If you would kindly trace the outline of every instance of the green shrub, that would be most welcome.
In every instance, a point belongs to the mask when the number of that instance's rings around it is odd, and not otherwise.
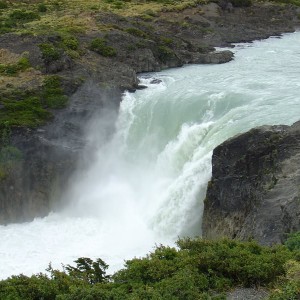
[[[0,132],[9,127],[35,127],[44,123],[52,117],[52,114],[46,109],[55,109],[64,107],[66,104],[68,99],[64,94],[61,85],[61,78],[57,76],[48,76],[44,81],[44,83],[40,90],[30,91],[25,91],[15,90],[7,94],[0,97],[0,103],[4,106],[0,111]]]
[[[122,9],[124,7],[124,3],[121,1],[114,1],[113,4],[113,8],[118,9]]]
[[[285,264],[286,274],[284,278],[281,278],[279,288],[277,287],[270,297],[270,300],[295,300],[299,299],[300,291],[300,262],[294,260],[290,260]]]
[[[11,76],[15,76],[19,71],[23,71],[30,67],[30,63],[27,57],[23,57],[19,59],[19,61],[15,64],[11,64],[3,65],[5,64],[0,64],[0,74],[2,75]]]
[[[59,288],[55,284],[55,282],[50,280],[46,275],[41,274],[28,277],[24,275],[13,276],[6,281],[0,282],[0,300],[32,300],[37,299],[54,300],[55,296],[58,292]]]
[[[136,50],[138,48],[134,45],[128,45],[126,48],[127,50],[131,52]]]
[[[16,10],[12,12],[9,15],[11,21],[19,22],[20,23],[24,23],[29,22],[40,19],[40,17],[37,13],[30,11],[20,10]]]
[[[116,56],[116,50],[112,47],[107,45],[107,41],[103,39],[99,38],[95,38],[91,43],[89,49],[105,57],[112,57]]]
[[[288,248],[289,249],[293,251],[294,250],[300,250],[300,232],[297,232],[289,234],[287,239],[285,243],[285,244]]]
[[[4,9],[8,8],[8,6],[6,2],[2,1],[0,1],[0,9]]]
[[[12,31],[13,28],[17,26],[17,24],[14,20],[8,19],[3,18],[1,22],[0,20],[0,33],[7,33],[11,31]]]
[[[39,97],[33,96],[27,96],[25,94],[23,100],[3,100],[4,109],[0,110],[0,124],[4,122],[9,122],[10,126],[16,126],[35,127],[43,123],[43,121],[50,118],[51,114],[44,109],[41,104]]]
[[[165,45],[168,46],[172,45],[173,41],[173,39],[166,37],[162,37],[164,36],[160,37],[161,42]]]
[[[103,260],[99,259],[99,258],[95,261],[89,258],[81,257],[83,258],[78,258],[75,262],[77,266],[75,267],[68,265],[66,268],[67,273],[72,277],[86,282],[90,284],[93,284],[107,282],[110,276],[106,275],[106,271],[108,267],[108,266]]]
[[[63,36],[63,40],[62,42],[64,47],[71,50],[77,50],[79,46],[79,42],[77,38],[73,36],[65,36],[64,38]]]
[[[43,3],[39,3],[38,6],[38,11],[44,13],[42,12],[47,12],[47,6]]]
[[[52,44],[46,43],[42,43],[44,44],[40,44],[39,47],[43,58],[46,63],[50,63],[50,62],[58,60],[61,56],[60,51]]]
[[[147,0],[147,2],[153,2],[165,4],[175,4],[177,2],[182,2],[178,0]]]
[[[167,247],[160,245],[152,252],[143,258],[136,258],[126,261],[124,268],[114,274],[111,278],[106,275],[107,265],[100,259],[94,261],[88,258],[80,258],[75,261],[77,267],[66,266],[63,272],[49,268],[50,277],[42,274],[28,277],[22,275],[13,277],[0,282],[0,299],[7,300],[15,299],[34,300],[38,299],[61,300],[129,300],[138,299],[161,300],[192,300],[197,299],[214,300],[226,300],[225,293],[233,287],[238,286],[269,286],[273,284],[276,288],[272,300],[294,300],[299,290],[299,277],[300,269],[298,261],[293,260],[294,253],[284,246],[268,247],[263,247],[254,242],[241,242],[229,240],[211,241],[185,238],[178,241],[179,248]]]
[[[137,37],[146,38],[147,36],[147,34],[141,30],[133,27],[125,29],[125,33],[126,32]]]
[[[145,14],[143,15],[141,15],[140,18],[141,19],[146,22],[150,22],[153,21],[154,18],[152,16]]]
[[[235,7],[248,7],[252,5],[252,0],[231,0],[232,5]]]
[[[65,96],[61,87],[61,78],[58,76],[55,75],[47,77],[44,81],[44,84],[41,96],[42,96],[42,103],[48,108],[62,108],[66,105],[68,98]]]
[[[290,259],[293,255],[285,246],[278,246],[270,248],[260,246],[255,242],[240,242],[229,240],[223,240],[217,243],[212,241],[183,239],[179,240],[178,244],[182,250],[189,251],[191,256],[195,257],[195,262],[199,270],[204,273],[209,274],[213,277],[229,278],[233,284],[240,284],[244,286],[261,285],[265,285],[275,280],[279,276],[284,274],[284,265],[286,261]]]
[[[9,65],[0,64],[0,73],[1,75],[12,76],[16,75],[18,71],[18,66],[15,64],[7,64]]]
[[[149,10],[144,11],[144,14],[148,15],[154,18],[154,17],[158,17],[158,14],[152,10],[151,9],[147,9]]]
[[[30,63],[28,58],[23,56],[24,57],[20,58],[17,64],[19,67],[19,69],[23,71],[29,68],[30,67],[31,67]]]
[[[166,46],[162,45],[158,47],[158,56],[160,60],[164,63],[165,63],[169,60],[175,57],[175,54],[173,50]]]
[[[0,25],[0,34],[3,34],[11,32],[12,29],[7,27],[3,26]]]

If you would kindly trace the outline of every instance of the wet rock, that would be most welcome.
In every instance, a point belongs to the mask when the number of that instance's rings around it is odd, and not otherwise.
[[[226,50],[224,51],[216,51],[205,54],[200,54],[197,59],[194,60],[194,63],[201,64],[219,64],[226,63],[232,60],[234,56],[233,52],[229,51],[230,50]]]
[[[147,88],[147,86],[143,85],[139,85],[135,88],[138,90],[142,90]]]
[[[58,210],[64,205],[62,196],[68,185],[72,174],[78,166],[78,161],[82,160],[83,150],[88,153],[88,149],[95,147],[88,140],[85,131],[95,116],[97,128],[103,139],[111,135],[113,131],[121,94],[119,89],[110,89],[100,88],[96,82],[86,81],[70,99],[67,107],[56,112],[53,121],[36,130],[28,129],[15,129],[11,138],[11,145],[20,151],[21,158],[12,162],[5,170],[5,176],[0,179],[0,224],[28,221],[38,216],[42,217],[47,215],[50,211]]]
[[[162,80],[158,79],[154,79],[152,80],[151,80],[150,84],[158,84],[162,82]]]
[[[253,129],[246,133],[237,136],[223,143],[214,150],[212,161],[212,178],[208,185],[204,206],[203,227],[203,236],[212,239],[224,236],[244,240],[254,238],[262,244],[268,245],[284,241],[288,232],[300,231],[300,173],[299,169],[300,161],[300,121],[291,126],[265,126]]]

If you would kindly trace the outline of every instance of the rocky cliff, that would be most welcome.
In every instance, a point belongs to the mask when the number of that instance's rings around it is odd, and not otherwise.
[[[213,152],[212,165],[212,178],[208,185],[207,194],[204,205],[203,228],[203,236],[209,238],[227,237],[245,240],[253,238],[263,244],[279,243],[286,239],[286,234],[292,232],[300,230],[300,173],[299,169],[300,163],[300,121],[291,126],[265,126],[253,129],[246,133],[236,136],[217,147]]]

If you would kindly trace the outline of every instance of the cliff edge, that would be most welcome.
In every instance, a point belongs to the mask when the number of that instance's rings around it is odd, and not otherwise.
[[[253,238],[263,244],[270,245],[284,241],[288,233],[300,230],[300,172],[299,168],[300,162],[300,121],[290,126],[265,126],[253,129],[240,135],[233,137],[216,148],[213,153],[212,164],[212,178],[208,185],[204,207],[203,226],[203,236],[212,239],[223,237],[227,237],[245,240]]]

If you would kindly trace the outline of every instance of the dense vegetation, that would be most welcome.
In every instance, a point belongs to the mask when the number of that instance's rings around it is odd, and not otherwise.
[[[285,245],[269,247],[259,246],[255,241],[241,242],[231,240],[211,241],[199,239],[182,239],[177,242],[178,248],[167,247],[160,245],[151,253],[143,258],[135,258],[125,262],[125,268],[110,276],[105,273],[108,267],[100,258],[95,261],[88,258],[80,258],[75,261],[76,266],[66,266],[63,271],[56,270],[49,266],[47,274],[39,274],[28,277],[24,275],[13,276],[0,282],[0,299],[28,300],[39,299],[52,300],[86,300],[99,299],[103,300],[124,299],[158,299],[167,300],[180,299],[184,300],[205,299],[225,299],[225,293],[236,286],[251,287],[264,287],[270,290],[270,300],[287,300],[298,299],[300,291],[300,233],[290,236]]]

